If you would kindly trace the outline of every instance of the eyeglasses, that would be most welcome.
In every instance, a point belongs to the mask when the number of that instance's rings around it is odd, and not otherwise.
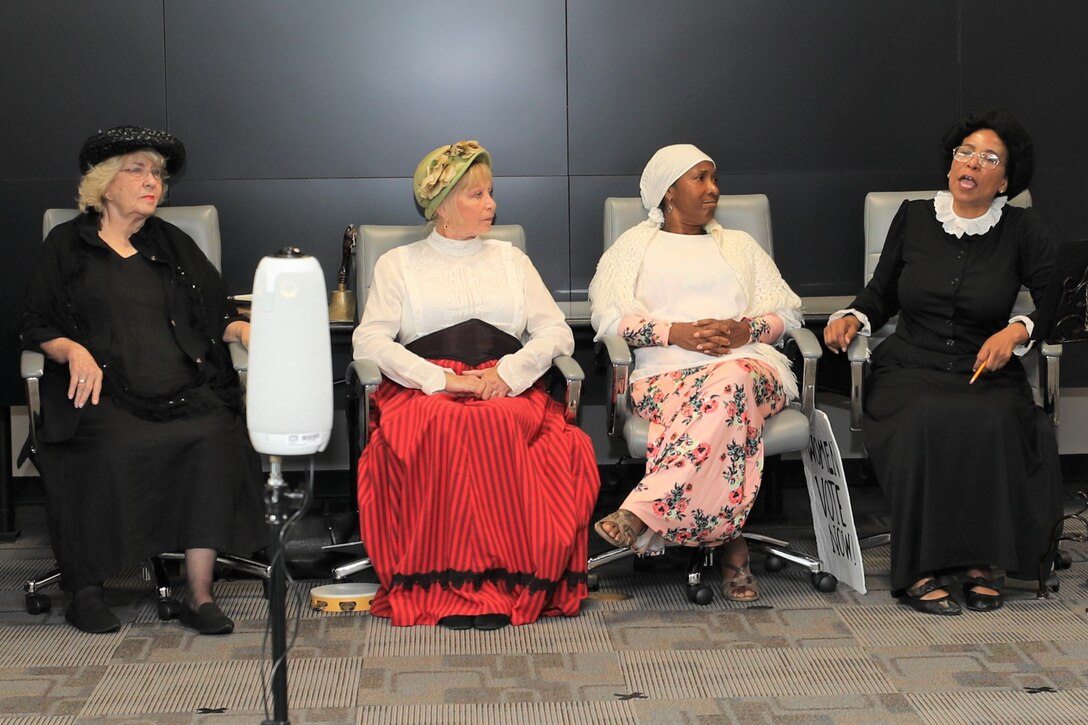
[[[983,168],[995,168],[1001,164],[1001,160],[1000,156],[992,152],[977,152],[969,146],[960,146],[953,149],[952,155],[955,160],[966,163],[977,156],[978,160],[979,166]]]
[[[142,180],[146,178],[149,174],[159,181],[165,181],[169,178],[164,169],[159,167],[137,166],[121,168],[121,171],[137,179]]]

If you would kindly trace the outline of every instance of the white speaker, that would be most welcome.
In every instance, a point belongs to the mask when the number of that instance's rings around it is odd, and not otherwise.
[[[270,455],[308,455],[324,450],[330,438],[333,422],[333,382],[327,302],[324,275],[317,260],[290,247],[274,256],[262,258],[254,277],[247,382],[247,425],[251,442],[258,452]]]

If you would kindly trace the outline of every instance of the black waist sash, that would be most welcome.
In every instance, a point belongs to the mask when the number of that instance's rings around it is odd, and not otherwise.
[[[505,355],[515,353],[523,347],[520,340],[484,321],[474,318],[424,336],[404,346],[410,351],[426,359],[442,359],[455,360],[471,366],[476,366],[486,361],[498,359]]]

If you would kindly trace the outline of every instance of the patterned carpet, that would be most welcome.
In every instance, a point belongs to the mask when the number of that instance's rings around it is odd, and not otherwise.
[[[1060,592],[1040,600],[1030,590],[1008,590],[1008,605],[998,612],[945,618],[922,615],[899,606],[888,596],[888,547],[865,551],[868,595],[862,596],[844,586],[829,595],[815,591],[806,572],[791,567],[773,574],[756,569],[764,596],[754,605],[732,604],[719,595],[704,608],[688,602],[683,588],[685,557],[680,551],[637,565],[629,559],[601,570],[601,586],[577,619],[551,620],[492,633],[424,628],[395,628],[364,613],[323,614],[308,608],[308,590],[323,581],[304,581],[294,585],[288,629],[295,637],[289,660],[290,723],[489,725],[686,725],[840,723],[1088,723],[1088,544],[1067,545],[1074,567],[1061,573]],[[116,635],[82,635],[62,620],[67,597],[53,589],[53,611],[36,617],[24,612],[22,580],[52,564],[41,505],[18,507],[19,540],[0,544],[0,725],[72,725],[76,723],[255,724],[266,718],[263,679],[267,677],[266,606],[258,580],[222,581],[216,586],[222,607],[238,621],[237,631],[229,637],[199,637],[173,622],[159,622],[151,585],[141,579],[139,567],[110,583],[110,602],[125,624]],[[814,549],[803,488],[785,491],[785,517],[754,529],[791,540],[800,548]],[[853,494],[860,531],[880,531],[884,519],[879,491],[869,486]],[[705,578],[717,586],[717,572]]]

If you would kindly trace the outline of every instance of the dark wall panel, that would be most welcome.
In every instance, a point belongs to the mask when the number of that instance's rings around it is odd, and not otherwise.
[[[94,131],[126,123],[162,127],[166,125],[162,4],[140,0],[97,0],[93,3],[50,0],[7,0],[0,9],[0,45],[4,56],[0,97],[0,132],[4,141],[0,161],[0,179],[78,178],[78,146]]]
[[[167,66],[171,125],[191,146],[190,174],[215,179],[408,177],[424,154],[437,146],[464,138],[477,139],[496,154],[497,172],[508,175],[562,175],[566,174],[564,3],[553,0],[492,0],[388,2],[384,0],[326,0],[322,2],[186,0],[167,4]]]
[[[1023,12],[1024,4],[1013,0],[964,0],[963,74],[964,104],[966,111],[1002,104],[1013,110],[1032,133],[1036,144],[1036,172],[1032,187],[1035,204],[1059,239],[1088,238],[1088,204],[1083,203],[1088,186],[1088,135],[1083,132],[1088,114],[1088,88],[1083,77],[1088,65],[1088,43],[1084,43],[1084,30],[1088,25],[1088,3],[1046,3],[1031,5],[1031,12]]]
[[[285,246],[296,246],[318,258],[332,290],[340,263],[343,232],[347,224],[422,224],[411,197],[410,179],[383,179],[184,180],[171,189],[171,204],[180,205],[213,203],[219,208],[223,245],[223,272],[234,292],[248,292],[258,261]],[[526,228],[528,252],[557,300],[567,298],[569,267],[565,177],[521,177],[495,179],[499,223],[519,223]]]
[[[954,3],[874,3],[863,0],[829,3],[801,3],[784,0],[758,2],[703,0],[664,4],[656,0],[586,0],[569,2],[568,15],[571,174],[636,174],[656,147],[690,140],[718,159],[722,173],[765,173],[833,169],[900,169],[918,166],[920,149],[931,147],[933,136],[956,110],[956,16]]]

